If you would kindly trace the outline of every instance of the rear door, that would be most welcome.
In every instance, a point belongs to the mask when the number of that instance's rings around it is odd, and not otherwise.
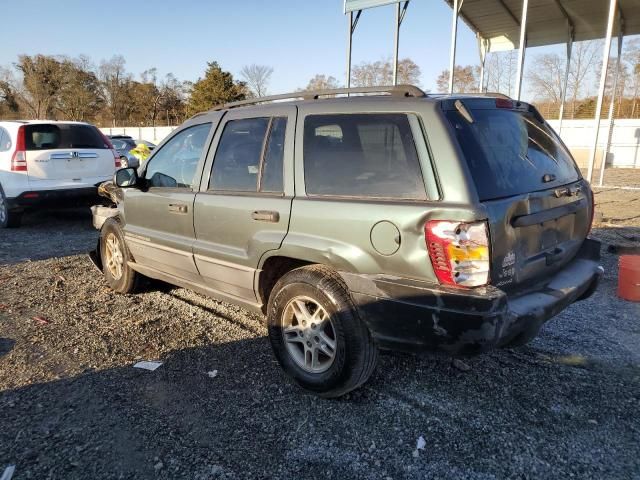
[[[467,99],[444,102],[445,113],[460,145],[480,200],[488,211],[492,253],[492,284],[508,289],[555,272],[574,257],[589,232],[592,213],[592,194],[587,184],[582,178],[570,154],[555,132],[547,125],[536,110],[525,104],[516,104],[508,99]]]
[[[62,180],[79,182],[85,179],[111,176],[115,169],[114,156],[101,134],[94,126],[86,124],[43,123],[25,124],[25,140],[27,169],[30,181],[49,180]]]
[[[265,252],[279,248],[287,232],[294,189],[292,177],[296,107],[274,105],[251,110],[243,109],[227,113],[218,129],[205,169],[201,189],[196,198],[194,220],[196,240],[194,244],[195,261],[205,283],[212,289],[255,303],[254,281],[260,259]]]

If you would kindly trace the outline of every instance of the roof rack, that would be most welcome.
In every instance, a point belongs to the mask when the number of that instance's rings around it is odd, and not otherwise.
[[[243,106],[258,104],[282,100],[292,100],[296,99],[311,100],[316,100],[323,97],[339,95],[364,94],[385,93],[397,97],[424,97],[428,95],[418,87],[411,85],[399,85],[395,86],[384,86],[366,87],[344,88],[314,91],[303,91],[277,95],[261,97],[224,104],[213,107],[210,111],[215,111]]]
[[[513,100],[510,96],[499,92],[456,92],[451,94],[447,93],[443,93],[427,94],[428,97],[433,97],[456,96],[465,96],[463,95],[474,96],[486,97],[497,98],[502,98],[506,99]]]

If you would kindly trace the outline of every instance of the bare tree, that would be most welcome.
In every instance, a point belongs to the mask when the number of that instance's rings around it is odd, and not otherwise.
[[[82,56],[73,60],[65,58],[62,64],[64,68],[64,80],[56,98],[55,107],[60,114],[66,119],[82,121],[87,120],[94,117],[101,107],[103,102],[100,93],[100,83],[95,73],[88,57]]]
[[[100,65],[99,70],[99,74],[105,102],[111,117],[113,126],[116,126],[117,121],[123,119],[127,116],[124,111],[127,109],[127,87],[131,80],[131,76],[125,71],[125,58],[117,54],[107,61],[103,60]]]
[[[333,89],[340,88],[339,84],[335,77],[331,76],[327,76],[323,74],[317,74],[311,79],[307,85],[303,90],[308,91],[312,91]]]
[[[634,118],[638,110],[638,98],[640,94],[640,39],[635,39],[628,42],[623,55],[623,58],[628,65],[629,69],[629,80],[628,85],[631,98],[631,103],[630,118]]]
[[[456,66],[454,70],[454,83],[453,88],[454,92],[477,92],[479,85],[479,67],[469,65],[467,66]],[[441,72],[436,81],[439,91],[444,92],[448,91],[449,79],[449,71],[448,69]]]
[[[570,95],[571,107],[571,118],[574,118],[576,113],[576,104],[581,95],[588,96],[590,92],[590,88],[594,83],[590,77],[597,73],[597,67],[601,61],[602,42],[599,40],[593,40],[574,43],[569,73],[569,79],[567,89],[567,94]]]
[[[535,56],[532,63],[532,67],[528,72],[533,92],[536,98],[558,105],[561,101],[564,77],[565,67],[566,62],[557,54],[554,53],[550,54],[543,54]]]
[[[24,55],[18,55],[18,61],[15,65],[17,70],[22,74],[22,81],[21,88],[17,90],[19,98],[26,107],[29,116],[37,119],[52,115],[55,99],[64,81],[65,71],[63,64],[60,60],[54,57],[39,54],[34,56]]]
[[[504,52],[495,52],[488,54],[485,67],[485,83],[487,91],[503,93],[507,95],[511,95],[511,91],[515,78],[517,56],[515,50],[511,50]]]
[[[391,85],[393,82],[393,65],[390,59],[373,62],[363,62],[353,67],[352,74],[352,85],[361,87]],[[408,57],[398,61],[398,84],[404,84],[419,85],[420,81],[421,71],[418,65]]]
[[[255,97],[262,97],[266,95],[269,82],[273,71],[272,67],[264,65],[251,64],[243,67],[239,73],[246,82],[252,93]]]

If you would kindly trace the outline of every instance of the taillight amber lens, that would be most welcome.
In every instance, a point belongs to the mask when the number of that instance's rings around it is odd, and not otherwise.
[[[489,241],[488,230],[486,222],[477,222],[469,223],[436,220],[428,222],[425,226],[425,237],[429,254],[436,276],[441,284],[454,286],[473,287],[485,285],[489,283],[490,264]]]

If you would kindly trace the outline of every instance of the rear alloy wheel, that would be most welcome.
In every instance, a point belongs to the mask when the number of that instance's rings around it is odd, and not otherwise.
[[[121,156],[120,159],[120,167],[123,168],[128,168],[129,164],[128,160],[125,156]]]
[[[283,338],[288,352],[299,367],[310,373],[321,373],[329,369],[334,361],[336,353],[336,334],[330,317],[321,305],[311,298],[304,296],[298,296],[290,300],[284,310],[282,318],[282,328]]]
[[[109,217],[101,229],[100,248],[100,252],[104,275],[107,282],[113,290],[119,293],[132,293],[136,291],[141,276],[131,268],[128,263],[131,259],[130,253],[124,241],[124,236],[121,227],[117,220]]]
[[[7,200],[1,187],[0,189],[0,228],[15,228],[20,226],[22,217],[22,212],[18,212],[10,210]]]
[[[312,265],[293,270],[284,275],[275,285],[270,296],[267,313],[269,337],[275,355],[282,368],[302,387],[320,396],[327,398],[339,397],[364,384],[373,372],[377,362],[378,350],[367,327],[360,318],[345,284],[337,272],[323,265]]]

